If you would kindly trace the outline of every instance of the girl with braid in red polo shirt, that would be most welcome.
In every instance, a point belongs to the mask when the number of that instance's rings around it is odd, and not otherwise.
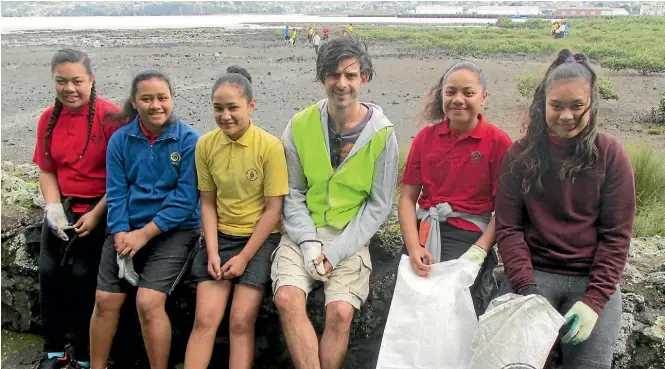
[[[537,88],[529,112],[529,120],[525,136],[509,148],[501,165],[499,190],[497,195],[496,218],[498,246],[508,277],[500,283],[501,293],[514,292],[524,295],[536,294],[544,296],[568,320],[562,332],[561,358],[566,369],[610,369],[621,323],[621,293],[618,284],[627,261],[636,206],[634,179],[630,162],[620,142],[612,136],[597,131],[598,88],[596,75],[583,54],[573,54],[568,50],[562,50]]]
[[[97,275],[106,226],[106,204],[105,197],[106,175],[106,147],[111,135],[117,127],[110,121],[103,121],[106,113],[120,111],[119,107],[97,96],[90,58],[83,52],[71,49],[64,49],[56,52],[51,61],[51,68],[56,96],[54,105],[46,109],[40,117],[37,129],[37,140],[33,161],[40,169],[39,182],[46,204],[39,259],[40,302],[42,322],[42,336],[44,340],[44,354],[38,369],[73,368],[85,368],[89,366],[89,325],[94,303]],[[71,346],[65,351],[65,333],[72,331],[76,335]]]
[[[497,177],[501,160],[511,141],[508,135],[488,122],[481,111],[487,100],[487,79],[480,67],[469,61],[461,61],[449,68],[431,90],[423,112],[423,119],[431,124],[423,128],[414,138],[405,167],[399,204],[399,221],[412,267],[417,276],[428,277],[432,264],[462,257],[482,265],[471,291],[477,315],[484,311],[497,289],[492,270],[497,263],[497,256],[493,249],[495,241],[495,224],[492,216],[497,185]]]

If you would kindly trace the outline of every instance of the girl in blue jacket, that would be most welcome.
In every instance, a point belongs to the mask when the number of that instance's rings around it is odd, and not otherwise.
[[[134,285],[138,287],[136,302],[146,349],[151,368],[167,369],[171,338],[171,325],[165,310],[165,302],[199,237],[200,219],[194,154],[199,133],[173,115],[173,93],[168,76],[156,71],[144,71],[133,78],[131,94],[118,118],[127,119],[130,123],[118,130],[111,138],[107,153],[107,182],[108,226],[110,231],[103,248],[97,283],[96,301],[90,329],[91,347],[91,369],[104,369],[118,323],[119,314],[128,290]]]

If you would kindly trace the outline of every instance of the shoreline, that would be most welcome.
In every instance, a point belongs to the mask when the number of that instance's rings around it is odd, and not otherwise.
[[[205,28],[242,29],[282,27],[286,25],[303,25],[307,24],[320,25],[338,25],[342,27],[350,23],[363,28],[373,28],[385,26],[411,26],[415,27],[444,25],[449,26],[483,26],[489,23],[495,23],[498,19],[464,18],[402,18],[394,16],[384,17],[377,16],[361,17],[337,16],[332,15],[316,16],[297,14],[282,15],[268,14],[243,14],[235,15],[226,14],[222,15],[184,16],[175,15],[169,16],[97,16],[75,17],[1,17],[2,25],[0,29],[1,34],[13,34],[19,32],[24,32],[50,30],[60,30],[64,31],[79,30],[97,31],[106,30],[121,30],[190,29]]]

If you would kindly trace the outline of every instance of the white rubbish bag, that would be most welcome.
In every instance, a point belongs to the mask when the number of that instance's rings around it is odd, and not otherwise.
[[[557,338],[559,331],[565,320],[548,301],[545,297],[537,295],[522,296],[514,294],[506,294],[495,299],[490,303],[486,312],[480,318],[477,332],[472,345],[473,353],[469,369],[535,368],[533,369],[543,369],[551,349]]]
[[[466,369],[471,359],[470,345],[475,334],[478,323],[469,289],[476,277],[480,268],[477,264],[467,260],[455,260],[434,264],[428,278],[419,277],[413,272],[408,256],[402,255],[397,274],[397,279],[377,362],[377,369]]]

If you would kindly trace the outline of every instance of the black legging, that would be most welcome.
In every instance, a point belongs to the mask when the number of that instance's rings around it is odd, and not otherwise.
[[[67,341],[64,335],[69,332],[74,332],[73,348],[79,361],[89,361],[89,325],[94,306],[97,276],[106,230],[106,216],[103,216],[96,228],[84,238],[76,238],[73,242],[71,250],[71,258],[62,265],[65,248],[69,242],[63,241],[53,234],[46,221],[42,229],[39,262],[39,286],[42,327],[42,334],[45,352],[62,352]],[[70,215],[73,221],[77,221],[82,214]],[[76,233],[68,231],[70,241]]]

